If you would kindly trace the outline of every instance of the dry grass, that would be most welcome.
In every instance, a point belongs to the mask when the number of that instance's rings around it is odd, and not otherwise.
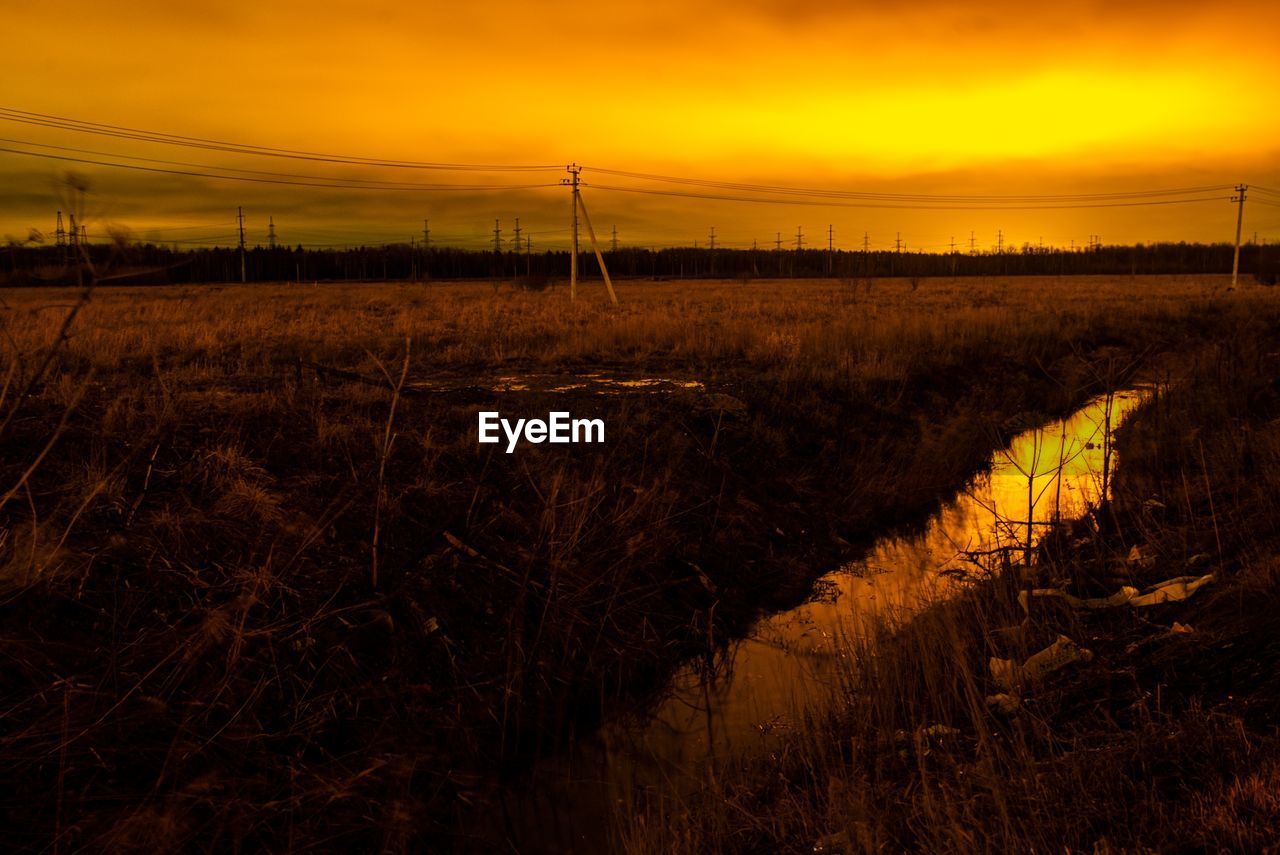
[[[455,808],[487,798],[497,770],[517,768],[530,752],[550,749],[615,705],[645,697],[683,657],[742,629],[757,607],[796,600],[814,575],[887,524],[911,518],[980,465],[1012,414],[1063,411],[1095,389],[1094,360],[1176,349],[1227,336],[1249,318],[1274,317],[1276,302],[1265,288],[1223,293],[1221,279],[1163,278],[890,282],[630,284],[617,311],[595,302],[570,305],[562,289],[536,293],[478,285],[101,289],[82,307],[59,344],[74,292],[5,290],[0,487],[0,651],[0,808],[15,848],[407,847],[448,840]],[[524,371],[597,370],[701,379],[712,393],[552,396],[473,391],[392,396],[408,341],[408,382],[445,376],[473,381]],[[607,445],[524,449],[510,457],[475,444],[475,412],[494,403],[525,416],[557,405],[607,421]],[[355,370],[374,384],[297,373],[298,359]]]
[[[1111,592],[1118,567],[1138,587],[1175,576],[1213,571],[1218,583],[1194,600],[1139,610],[1127,608],[1091,613],[1039,606],[1026,621],[1015,596],[1026,583],[1002,573],[902,624],[886,620],[870,637],[851,640],[842,703],[815,712],[809,727],[767,757],[746,758],[719,770],[708,790],[691,801],[656,798],[622,819],[622,847],[631,852],[966,852],[1267,852],[1280,850],[1280,805],[1268,789],[1280,761],[1279,623],[1273,607],[1280,590],[1280,389],[1275,382],[1280,326],[1273,317],[1242,322],[1232,337],[1177,361],[1177,379],[1122,428],[1115,500],[1069,533],[1047,539],[1038,552],[1036,586],[1063,584],[1084,597]],[[985,699],[999,690],[986,665],[990,656],[1021,660],[1051,642],[1061,632],[1092,650],[1095,659],[1031,688],[1017,714],[993,711]],[[1125,559],[1135,544],[1157,558],[1152,566],[1136,566]],[[1190,632],[1170,632],[1175,621]]]

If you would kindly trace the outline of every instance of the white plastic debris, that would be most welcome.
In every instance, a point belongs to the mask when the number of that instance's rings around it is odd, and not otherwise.
[[[1034,589],[1029,592],[1031,597],[1044,598],[1059,598],[1074,608],[1093,609],[1109,608],[1126,604],[1135,596],[1139,594],[1138,589],[1128,586],[1122,586],[1116,593],[1107,597],[1093,598],[1080,598],[1068,593],[1060,588],[1048,588]],[[1019,602],[1025,612],[1029,612],[1028,591],[1021,591],[1018,596]]]
[[[1214,574],[1207,574],[1199,577],[1191,576],[1177,577],[1155,584],[1141,591],[1130,586],[1123,586],[1113,595],[1103,598],[1080,598],[1070,594],[1060,588],[1045,588],[1019,592],[1018,600],[1025,613],[1029,613],[1029,598],[1060,598],[1074,608],[1093,609],[1116,607],[1126,604],[1135,607],[1142,607],[1186,600],[1202,587],[1213,581]]]
[[[1189,576],[1176,577],[1145,589],[1143,593],[1130,599],[1128,604],[1139,607],[1186,600],[1202,587],[1212,582],[1214,578],[1214,574],[1207,574],[1199,577]]]
[[[989,669],[994,680],[1008,691],[1012,692],[1025,683],[1031,683],[1042,679],[1050,673],[1068,665],[1083,661],[1091,661],[1093,656],[1092,652],[1081,647],[1066,636],[1060,634],[1055,642],[1027,659],[1025,663],[1019,664],[1012,660],[993,657],[989,660]]]

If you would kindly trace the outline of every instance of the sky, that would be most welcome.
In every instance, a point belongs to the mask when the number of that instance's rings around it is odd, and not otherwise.
[[[1096,234],[1106,243],[1233,239],[1236,211],[1230,187],[1240,182],[1280,189],[1280,4],[1248,0],[1226,5],[1174,0],[1063,3],[735,0],[649,0],[643,3],[460,3],[315,0],[93,3],[0,5],[0,108],[253,146],[401,161],[550,167],[520,172],[401,169],[254,156],[97,135],[0,119],[0,196],[0,235],[26,236],[30,227],[52,234],[56,209],[77,210],[93,236],[124,227],[140,238],[211,243],[230,241],[242,206],[250,242],[265,242],[270,217],[282,242],[320,245],[419,239],[429,218],[433,243],[491,247],[496,218],[506,247],[517,216],[536,250],[567,246],[571,211],[564,164],[582,163],[583,197],[598,234],[624,245],[706,245],[713,227],[719,246],[793,246],[799,228],[806,246],[861,246],[935,249],[1024,245],[1080,246]],[[1213,189],[1163,198],[1160,205],[1044,208],[1044,197],[1189,188]],[[322,188],[180,175],[29,156],[18,151],[209,174],[285,173]],[[1280,241],[1280,208],[1258,193],[1246,203],[1244,235]],[[893,200],[761,192],[765,186],[897,195]],[[733,189],[620,176],[603,169],[752,186]],[[456,185],[450,188],[348,189],[368,181]],[[89,185],[82,202],[65,189],[68,169]],[[972,197],[1036,196],[1032,209]],[[900,197],[969,197],[961,202]]]

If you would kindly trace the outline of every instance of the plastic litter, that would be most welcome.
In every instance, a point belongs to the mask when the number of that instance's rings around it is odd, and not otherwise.
[[[1189,576],[1176,577],[1148,588],[1140,595],[1129,600],[1129,604],[1135,606],[1147,606],[1170,602],[1184,601],[1201,588],[1214,580],[1214,574],[1208,574],[1199,577]]]
[[[989,659],[989,669],[994,680],[1005,689],[1012,692],[1025,683],[1035,682],[1042,679],[1050,673],[1068,665],[1083,661],[1091,661],[1093,656],[1092,652],[1081,647],[1067,636],[1059,635],[1056,641],[1044,649],[1034,654],[1023,663],[1019,664],[1012,660],[993,657]]]
[[[1187,576],[1177,577],[1155,584],[1141,591],[1130,586],[1123,586],[1114,594],[1104,598],[1079,598],[1060,588],[1045,588],[1019,592],[1018,600],[1024,611],[1029,613],[1029,597],[1058,598],[1063,600],[1074,608],[1095,609],[1115,607],[1127,604],[1134,607],[1142,607],[1186,600],[1202,587],[1214,581],[1214,574],[1207,574],[1199,577]]]

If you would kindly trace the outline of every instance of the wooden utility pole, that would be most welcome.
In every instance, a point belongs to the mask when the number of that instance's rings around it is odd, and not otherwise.
[[[571,300],[576,300],[578,269],[579,235],[579,212],[587,228],[587,233],[600,268],[612,303],[618,306],[618,300],[601,250],[580,192],[580,174],[582,167],[573,162],[565,168],[570,174],[571,178],[561,180],[561,184],[572,187],[572,238],[571,261]]]
[[[1236,286],[1238,278],[1242,223],[1243,217],[1243,209],[1246,198],[1247,185],[1240,184],[1235,187],[1237,195],[1231,198],[1238,204],[1238,211],[1232,274],[1232,287]]]
[[[570,284],[571,301],[576,300],[577,279],[578,273],[579,229],[578,213],[579,209],[579,188],[581,167],[574,163],[566,167],[571,176],[571,179],[562,179],[562,184],[569,184],[572,188],[572,234]]]

